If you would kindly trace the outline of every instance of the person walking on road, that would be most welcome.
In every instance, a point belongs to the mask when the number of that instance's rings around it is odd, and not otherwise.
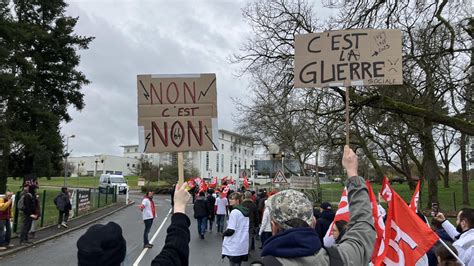
[[[259,218],[258,211],[257,207],[252,198],[252,195],[250,191],[246,191],[244,194],[244,199],[242,202],[242,206],[243,206],[249,210],[249,250],[254,250],[255,248],[255,231],[257,227],[258,229],[259,223]]]
[[[58,216],[58,228],[59,228],[63,227],[68,228],[67,222],[69,217],[69,212],[72,208],[67,187],[62,187],[60,192],[56,197],[54,200],[54,204],[55,204],[59,213]]]
[[[326,202],[324,202],[320,205],[320,209],[321,215],[319,219],[318,217],[316,224],[315,229],[319,236],[321,243],[323,243],[323,241],[324,237],[329,229],[330,225],[333,221],[335,216],[335,214],[330,203]]]
[[[153,223],[153,221],[156,216],[156,212],[155,205],[153,200],[153,196],[154,192],[152,191],[148,191],[145,196],[141,203],[140,208],[142,212],[142,216],[144,223],[145,227],[143,237],[144,244],[144,248],[152,248],[153,246],[150,242],[149,244],[148,235],[150,230]]]
[[[457,226],[452,225],[445,217],[443,213],[438,213],[435,218],[435,219],[439,221],[444,229],[453,240],[454,240],[453,245],[456,249],[459,255],[459,257],[465,265],[474,266],[474,209],[470,208],[464,208],[458,213],[456,222]]]
[[[0,251],[5,250],[9,247],[13,247],[14,246],[10,243],[11,237],[11,225],[10,220],[12,216],[12,192],[8,191],[5,196],[0,198]]]
[[[216,214],[216,221],[218,233],[223,233],[224,227],[225,218],[229,204],[229,202],[226,196],[222,193],[220,193],[219,197],[217,197],[214,207],[214,210]]]
[[[213,222],[214,224],[215,218],[215,214],[214,209],[213,211],[215,205],[216,199],[213,189],[209,189],[208,192],[207,200],[211,209],[210,215],[209,218],[209,231],[212,232]]]
[[[34,244],[28,240],[28,234],[31,228],[32,221],[38,217],[35,214],[36,207],[35,206],[35,196],[36,192],[35,191],[36,187],[32,185],[24,185],[24,189],[19,201],[22,201],[21,205],[21,210],[23,213],[23,223],[20,236],[20,244],[25,245]]]
[[[197,223],[198,235],[199,233],[201,239],[204,239],[204,236],[206,232],[207,224],[207,220],[211,213],[211,208],[207,199],[204,192],[199,192],[198,196],[195,200],[193,208],[194,212],[194,218],[197,219]]]
[[[241,261],[248,261],[249,245],[249,210],[241,205],[242,199],[242,195],[236,191],[229,196],[229,200],[232,210],[230,214],[227,229],[223,232],[224,239],[222,245],[222,258],[228,257],[231,266],[234,265],[241,265]]]
[[[264,203],[265,207],[263,213],[262,222],[260,226],[259,235],[260,235],[261,245],[260,249],[262,249],[265,244],[266,240],[269,239],[272,235],[271,225],[270,212],[270,201],[268,198]]]

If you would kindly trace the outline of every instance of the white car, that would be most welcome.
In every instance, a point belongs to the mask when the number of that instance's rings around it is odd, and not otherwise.
[[[103,174],[100,177],[99,184],[99,188],[100,192],[113,191],[114,187],[117,187],[117,193],[120,194],[126,194],[129,188],[127,183],[123,175]]]

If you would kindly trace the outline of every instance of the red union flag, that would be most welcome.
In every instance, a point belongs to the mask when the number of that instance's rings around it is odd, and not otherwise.
[[[420,181],[418,181],[415,191],[410,202],[410,203],[409,207],[414,210],[414,211],[416,214],[417,210],[419,199],[420,185]]]
[[[246,189],[247,191],[249,187],[248,179],[247,181],[247,176],[245,173],[244,178],[243,184]]]
[[[217,176],[215,177],[213,177],[210,184],[209,183],[209,187],[214,188],[218,187],[217,186]]]
[[[390,185],[389,182],[388,178],[385,175],[382,183],[381,192],[382,197],[386,202],[390,202],[392,199],[393,190]]]
[[[439,238],[408,206],[399,195],[392,190],[391,199],[389,202],[389,211],[386,223],[385,238],[384,240],[386,252],[376,259],[379,261],[383,256],[383,262],[387,265],[415,265],[418,260],[439,240]]]
[[[379,214],[379,210],[377,202],[372,188],[369,181],[366,181],[366,183],[372,208],[372,212],[374,219],[374,226],[376,230],[376,240],[371,260],[374,265],[381,265],[385,251],[385,241],[384,243],[385,226],[383,216]]]
[[[324,237],[323,241],[325,247],[329,247],[333,245],[335,242],[335,240],[333,236],[332,230],[336,221],[343,220],[349,222],[350,215],[349,211],[349,207],[347,193],[347,188],[345,187],[342,193],[342,194],[335,217]]]

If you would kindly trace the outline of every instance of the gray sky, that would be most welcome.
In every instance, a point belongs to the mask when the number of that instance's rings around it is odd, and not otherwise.
[[[68,14],[79,19],[76,29],[76,34],[96,37],[91,44],[89,49],[80,52],[81,60],[80,68],[92,83],[83,88],[86,106],[81,112],[72,108],[68,109],[74,121],[62,126],[62,133],[66,135],[76,134],[75,138],[69,140],[69,147],[73,156],[89,155],[102,153],[119,155],[123,152],[119,145],[138,144],[136,74],[145,74],[216,73],[217,77],[219,128],[233,131],[234,125],[232,118],[236,109],[230,97],[246,98],[248,79],[234,77],[239,66],[228,63],[227,58],[238,50],[250,32],[248,25],[241,16],[241,9],[248,1],[228,0],[190,1],[96,0],[71,0],[67,9]]]

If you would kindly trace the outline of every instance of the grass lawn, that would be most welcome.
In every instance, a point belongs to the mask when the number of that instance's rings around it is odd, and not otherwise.
[[[470,207],[474,206],[474,182],[469,182],[470,200],[471,206],[462,205],[462,181],[454,180],[449,182],[451,188],[444,188],[441,180],[438,184],[438,196],[440,204],[440,211],[457,211],[464,207]],[[335,183],[333,184],[322,184],[322,197],[323,201],[327,201],[337,205],[340,200],[341,194],[343,189],[343,185],[339,183]],[[414,191],[410,191],[409,186],[406,184],[393,184],[392,187],[406,202],[410,201]],[[421,192],[421,205],[423,209],[429,209],[426,204],[427,204],[428,192],[427,184],[426,182]],[[376,194],[381,188],[381,184],[372,184],[372,188]],[[259,186],[259,188],[267,187],[269,189],[269,185]],[[455,198],[455,204],[454,201],[454,196]]]
[[[99,184],[99,177],[84,176],[82,177],[71,177],[66,179],[67,186],[73,188],[77,187],[88,188],[97,188]],[[49,186],[62,187],[64,184],[64,177],[53,177],[49,180],[45,177],[41,177],[38,181],[41,189],[43,185],[44,186]],[[11,177],[9,177],[7,181],[7,188],[13,191],[19,190],[22,184],[22,178],[17,178],[16,180]],[[125,180],[126,179],[131,189],[139,189],[138,184],[138,176],[125,176]],[[153,181],[149,184],[156,185],[165,185],[168,183],[161,181]]]

